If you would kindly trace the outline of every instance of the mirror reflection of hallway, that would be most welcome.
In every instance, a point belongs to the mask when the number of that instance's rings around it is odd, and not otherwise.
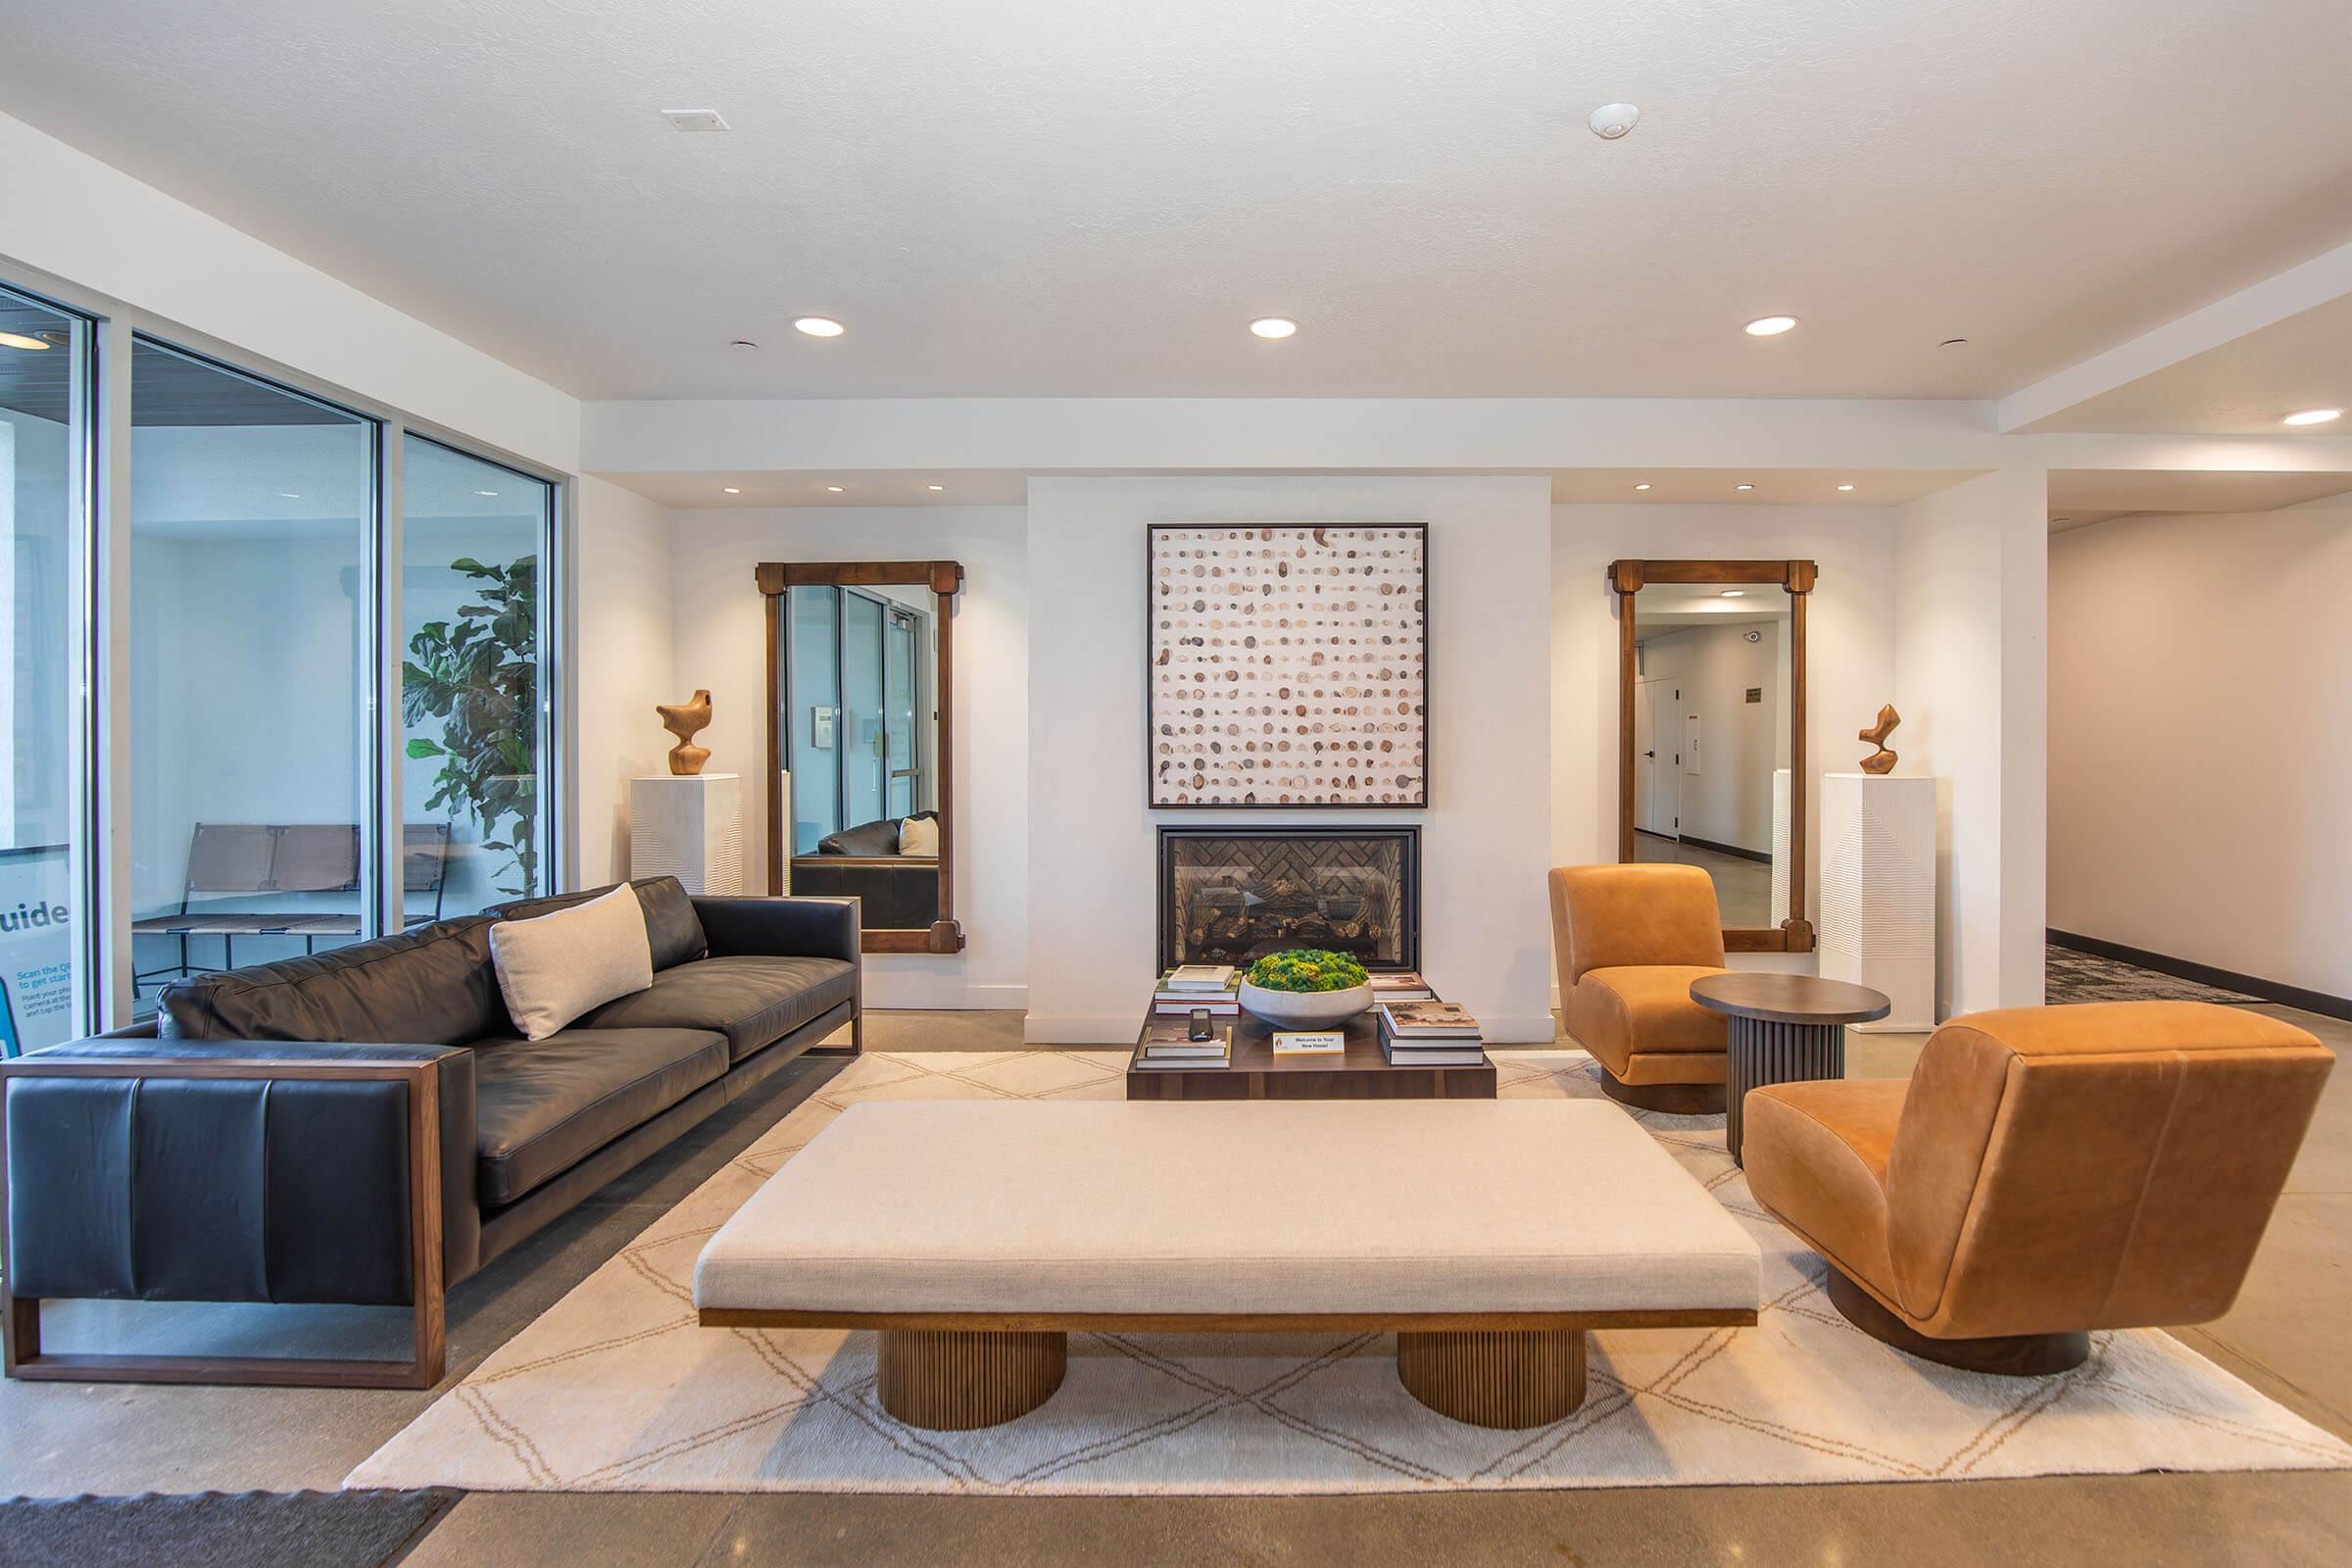
[[[1775,772],[1789,766],[1790,598],[1779,589],[1717,583],[1648,583],[1637,594],[1635,744],[1637,861],[1697,865],[1711,876],[1726,929],[1763,929],[1777,926],[1788,911],[1775,906]]]

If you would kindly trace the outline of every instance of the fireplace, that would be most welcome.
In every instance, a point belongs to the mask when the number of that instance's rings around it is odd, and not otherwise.
[[[1160,828],[1159,832],[1158,957],[1162,970],[1184,963],[1245,964],[1265,954],[1296,948],[1320,948],[1350,955],[1369,968],[1418,968],[1419,845],[1417,827],[1305,827]]]

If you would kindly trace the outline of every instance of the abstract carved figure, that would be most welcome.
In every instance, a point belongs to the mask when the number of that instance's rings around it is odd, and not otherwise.
[[[711,715],[710,693],[706,689],[698,689],[687,703],[676,705],[656,705],[664,729],[678,738],[678,744],[667,753],[670,773],[676,776],[697,776],[711,756],[709,749],[692,744],[692,737],[708,726]]]
[[[1864,772],[1874,775],[1886,775],[1896,763],[1898,754],[1886,748],[1885,742],[1900,721],[1899,714],[1891,705],[1883,706],[1874,724],[1858,732],[1858,738],[1879,748],[1876,752],[1862,760],[1860,765]]]

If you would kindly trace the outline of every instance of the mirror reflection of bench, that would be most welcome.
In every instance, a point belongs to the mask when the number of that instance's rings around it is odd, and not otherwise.
[[[191,956],[191,938],[218,937],[222,943],[221,969],[234,968],[233,944],[238,937],[299,937],[312,954],[320,938],[355,938],[360,935],[361,841],[357,824],[195,824],[178,912],[133,920],[132,935],[176,937],[179,962],[133,973],[133,992],[152,981],[210,971]],[[405,914],[405,926],[440,919],[452,833],[448,823],[411,823],[404,826],[403,862],[404,910],[409,900],[430,896],[431,909]],[[288,907],[271,900],[352,895],[352,909]]]

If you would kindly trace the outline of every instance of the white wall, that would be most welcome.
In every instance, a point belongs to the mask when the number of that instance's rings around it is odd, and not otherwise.
[[[1895,703],[1904,720],[1888,744],[1901,755],[1896,773],[1938,778],[1938,1016],[2041,1002],[2043,965],[2044,591],[2047,576],[2046,475],[2036,466],[1988,473],[1897,509]]]
[[[1871,749],[1851,737],[1871,721],[1893,688],[1895,624],[1893,509],[1850,506],[1573,505],[1551,508],[1553,660],[1551,760],[1555,806],[1551,864],[1606,863],[1617,858],[1617,614],[1606,569],[1615,559],[1811,559],[1820,571],[1808,608],[1808,772],[1844,770]],[[1733,955],[1733,966],[1813,972],[1813,955]],[[1818,914],[1819,834],[1809,834],[1806,909]],[[1818,787],[1808,797],[1818,821]]]
[[[2352,821],[2343,781],[2352,775],[2352,622],[2343,602],[2352,578],[2352,505],[2335,502],[2264,514],[2126,517],[2054,535],[2049,552],[2050,706],[2048,923],[2053,927],[2340,997],[2352,996],[2352,944],[2344,928],[2352,878]]]
[[[1207,477],[1032,480],[1029,505],[1030,636],[1030,997],[1029,1039],[1046,1043],[1131,1041],[1154,971],[1155,824],[1198,821],[1201,814],[1146,809],[1146,525],[1152,521],[1425,522],[1430,526],[1431,807],[1425,811],[1218,811],[1215,821],[1413,823],[1422,827],[1423,967],[1446,996],[1471,1006],[1496,1041],[1549,1040],[1549,947],[1540,850],[1548,840],[1548,481],[1541,478]]]
[[[874,1006],[1019,1008],[1027,1004],[1030,871],[1028,647],[1033,630],[1023,512],[1020,508],[922,507],[698,510],[675,513],[671,524],[674,628],[670,701],[702,686],[712,692],[713,720],[698,741],[713,750],[710,768],[746,775],[746,861],[760,887],[767,860],[763,779],[766,760],[764,604],[753,570],[760,561],[956,560],[967,570],[953,628],[956,913],[967,932],[967,951],[954,956],[868,955],[865,999]],[[1087,714],[1062,710],[1054,718],[1064,732],[1085,733]],[[666,737],[648,710],[642,724],[666,750]],[[1048,601],[1044,613],[1058,620],[1062,608]]]
[[[594,887],[628,875],[628,780],[635,774],[667,771],[664,756],[674,739],[662,729],[653,706],[688,696],[674,678],[673,524],[667,510],[642,496],[591,476],[578,480],[571,566],[577,605],[569,629],[571,678],[566,686],[576,717],[571,774],[577,858],[569,886]],[[756,785],[759,768],[749,765],[746,787]]]

